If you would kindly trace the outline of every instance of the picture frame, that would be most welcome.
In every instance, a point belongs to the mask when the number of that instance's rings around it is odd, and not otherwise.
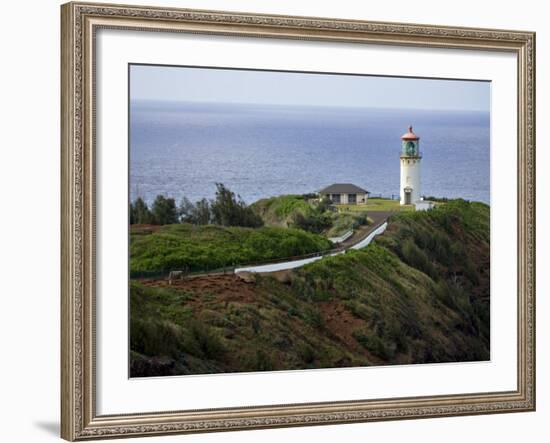
[[[532,32],[373,22],[307,17],[270,16],[257,14],[71,2],[61,6],[62,155],[61,196],[62,282],[61,311],[61,437],[70,441],[93,439],[298,426],[531,411],[535,410],[535,68],[535,36]],[[436,395],[423,395],[298,403],[258,404],[234,407],[210,407],[180,410],[170,409],[136,413],[132,410],[109,414],[98,414],[97,337],[97,259],[100,237],[97,230],[97,210],[96,186],[104,177],[104,172],[97,169],[96,93],[99,86],[96,66],[97,32],[102,29],[131,32],[168,33],[189,35],[250,38],[288,42],[329,42],[333,44],[380,45],[387,48],[402,47],[447,50],[453,49],[513,54],[517,61],[517,208],[517,284],[513,296],[517,303],[517,343],[513,343],[517,358],[517,389]]]

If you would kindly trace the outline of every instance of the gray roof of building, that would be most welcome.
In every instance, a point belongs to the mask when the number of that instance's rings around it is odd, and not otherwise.
[[[319,191],[322,194],[335,194],[356,193],[368,193],[368,191],[353,184],[347,183],[337,183],[326,187]]]

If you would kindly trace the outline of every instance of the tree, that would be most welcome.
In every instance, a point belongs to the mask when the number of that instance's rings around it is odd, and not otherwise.
[[[173,224],[178,223],[178,216],[175,201],[173,198],[166,198],[162,195],[158,195],[155,200],[152,207],[153,223],[158,225]]]
[[[180,204],[178,208],[178,215],[182,223],[193,223],[192,219],[195,208],[193,204],[187,197],[183,197]]]
[[[211,212],[210,205],[209,201],[205,198],[197,202],[192,212],[192,223],[199,225],[205,225],[211,223]]]
[[[212,219],[213,223],[225,226],[259,227],[263,225],[261,217],[254,212],[242,199],[220,183],[216,183],[217,190],[215,200],[211,202],[210,206]]]
[[[184,197],[181,202],[178,211],[181,223],[191,223],[197,225],[206,225],[211,223],[211,215],[210,202],[205,198],[202,199],[194,204],[188,199]]]
[[[130,207],[130,224],[148,224],[152,223],[153,219],[151,212],[147,205],[141,197],[138,197]]]

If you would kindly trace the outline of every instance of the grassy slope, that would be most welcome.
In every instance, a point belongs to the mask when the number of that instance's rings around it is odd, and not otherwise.
[[[131,287],[133,374],[140,375],[294,369],[365,365],[484,360],[489,358],[489,208],[482,204],[456,201],[430,212],[402,213],[394,216],[386,233],[365,249],[318,261],[292,273],[290,283],[284,284],[270,277],[259,277],[255,283],[246,284],[228,275],[227,288],[222,291],[219,283],[199,291],[191,286],[177,289],[160,289],[133,283]]]
[[[251,205],[254,211],[260,215],[267,226],[288,227],[292,222],[292,217],[296,212],[300,212],[303,214],[308,214],[311,210],[311,205],[300,195],[283,195],[281,196],[273,197],[259,200]]]
[[[266,199],[262,199],[254,203],[252,207],[262,218],[266,226],[283,227],[292,226],[293,220],[293,216],[298,212],[307,215],[311,213],[313,208],[313,204],[308,202],[302,195],[283,195]],[[365,218],[367,206],[353,205],[348,205],[341,211],[337,212],[327,211],[329,217],[332,225],[323,234],[327,237],[335,237],[343,234],[353,228],[360,220]]]
[[[394,200],[378,198],[369,198],[366,205],[336,205],[339,209],[352,212],[361,211],[365,211],[370,212],[375,211],[414,211],[414,205],[400,205],[399,200]]]
[[[131,272],[168,271],[188,266],[191,271],[213,269],[234,264],[243,264],[278,258],[295,256],[330,249],[333,245],[323,237],[299,230],[267,227],[257,229],[247,228],[213,226],[196,226],[188,224],[178,224],[176,225],[166,225],[153,232],[134,228],[131,232],[130,247],[130,262]]]

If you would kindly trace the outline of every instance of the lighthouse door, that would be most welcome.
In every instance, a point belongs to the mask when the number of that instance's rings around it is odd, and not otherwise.
[[[405,204],[406,205],[410,205],[411,203],[411,196],[412,190],[411,188],[407,188],[404,190]]]

